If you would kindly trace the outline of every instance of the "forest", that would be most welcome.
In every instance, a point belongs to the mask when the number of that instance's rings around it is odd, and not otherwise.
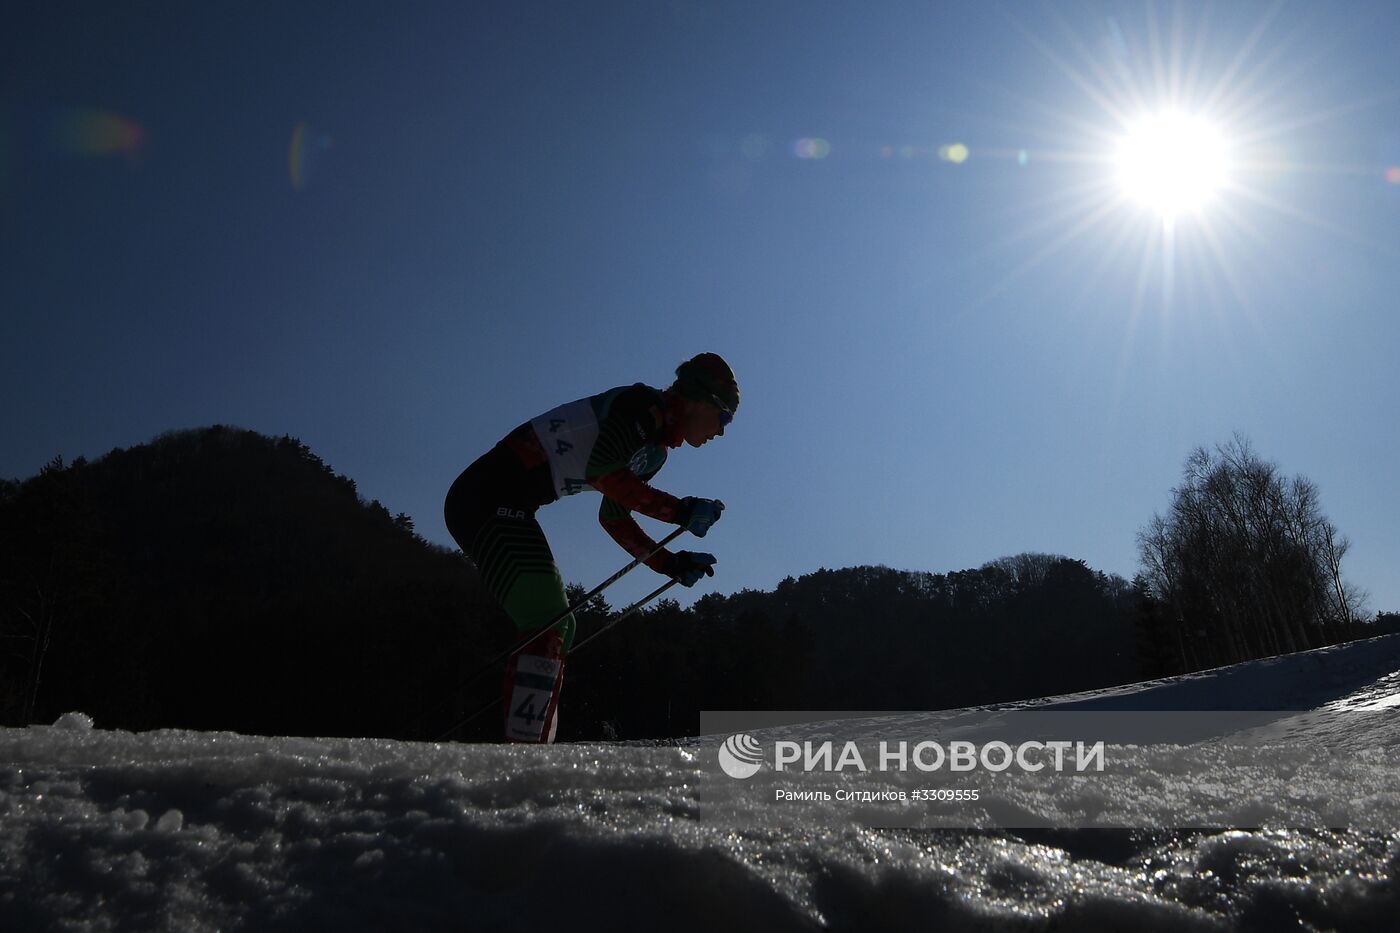
[[[495,740],[499,733],[500,655],[519,638],[464,556],[417,536],[411,517],[361,498],[352,479],[337,474],[296,438],[218,426],[172,433],[91,461],[54,461],[30,479],[0,481],[0,723],[48,723],[67,710],[87,711],[103,728],[226,730],[257,734]],[[1168,515],[1152,517],[1139,538],[1143,569],[1132,582],[1060,555],[1025,553],[946,574],[868,566],[816,571],[760,591],[705,595],[688,608],[664,599],[570,658],[561,705],[561,740],[661,739],[695,733],[705,709],[906,710],[957,708],[1098,688],[1400,630],[1400,615],[1360,616],[1361,595],[1340,576],[1346,540],[1321,516],[1315,489],[1299,478],[1289,482],[1238,438],[1230,446],[1192,454]],[[595,597],[578,614],[580,640],[602,624],[614,609]]]

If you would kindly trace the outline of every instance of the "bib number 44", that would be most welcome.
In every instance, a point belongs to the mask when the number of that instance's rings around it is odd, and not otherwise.
[[[506,734],[507,740],[523,742],[546,742],[551,740],[559,691],[562,681],[562,659],[535,655],[518,655],[508,684]]]

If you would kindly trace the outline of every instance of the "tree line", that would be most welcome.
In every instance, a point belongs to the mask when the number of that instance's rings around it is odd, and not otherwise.
[[[1214,449],[1198,448],[1185,461],[1182,483],[1172,490],[1168,513],[1155,515],[1138,536],[1142,570],[1136,582],[1144,597],[1139,633],[1147,669],[1154,674],[1180,673],[1323,646],[1395,629],[1395,616],[1382,614],[1372,620],[1364,618],[1365,594],[1343,577],[1341,563],[1351,544],[1322,511],[1318,486],[1303,476],[1286,477],[1277,465],[1262,458],[1245,437],[1239,435]]]
[[[361,498],[352,479],[337,475],[299,440],[219,426],[171,434],[90,462],[56,460],[27,481],[0,481],[0,721],[12,725],[52,721],[62,712],[80,708],[108,729],[191,728],[263,733],[492,740],[499,734],[499,708],[461,723],[499,698],[503,665],[491,661],[519,638],[464,555],[423,541],[408,517]],[[1260,617],[1243,596],[1226,598],[1228,581],[1296,580],[1299,557],[1279,542],[1252,549],[1230,538],[1204,539],[1219,553],[1269,555],[1269,572],[1227,574],[1207,585],[1191,574],[1200,562],[1165,548],[1175,536],[1200,547],[1199,529],[1172,512],[1144,531],[1144,573],[1131,583],[1060,555],[1022,554],[963,571],[937,574],[868,566],[822,571],[782,581],[772,590],[705,596],[688,608],[663,600],[568,661],[559,736],[568,739],[657,738],[695,733],[700,709],[934,709],[1006,701],[1119,684],[1261,651],[1270,653],[1399,628],[1396,616],[1362,624],[1354,593],[1324,564],[1306,579],[1318,589],[1280,591],[1276,616]],[[578,614],[580,639],[601,624],[613,609],[597,597]],[[1286,528],[1312,527],[1307,541],[1322,547],[1326,532],[1298,519]],[[1331,558],[1339,565],[1346,543],[1333,532]],[[1191,516],[1215,514],[1198,503]]]

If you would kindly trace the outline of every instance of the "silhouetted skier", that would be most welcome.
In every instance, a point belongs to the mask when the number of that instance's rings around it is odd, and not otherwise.
[[[678,366],[674,384],[662,391],[638,382],[563,405],[520,425],[458,476],[446,497],[445,516],[450,533],[479,569],[484,582],[522,633],[535,632],[568,609],[563,581],[535,514],[540,506],[591,488],[604,493],[598,519],[610,535],[635,558],[649,555],[658,545],[636,524],[632,511],[681,526],[702,538],[725,507],[718,500],[690,497],[679,499],[647,484],[666,462],[667,450],[688,443],[696,448],[724,432],[739,404],[739,392],[732,370],[719,355],[704,352]],[[565,655],[572,643],[575,623],[571,613],[509,659],[505,685],[505,737],[512,742],[552,742]],[[672,553],[663,549],[645,561],[650,568],[689,587],[713,572],[714,555],[685,551]]]

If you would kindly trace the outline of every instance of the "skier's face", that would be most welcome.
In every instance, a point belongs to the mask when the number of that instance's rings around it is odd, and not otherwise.
[[[725,427],[730,417],[715,404],[703,401],[695,401],[689,405],[685,422],[684,441],[697,448],[715,437],[723,436]]]

